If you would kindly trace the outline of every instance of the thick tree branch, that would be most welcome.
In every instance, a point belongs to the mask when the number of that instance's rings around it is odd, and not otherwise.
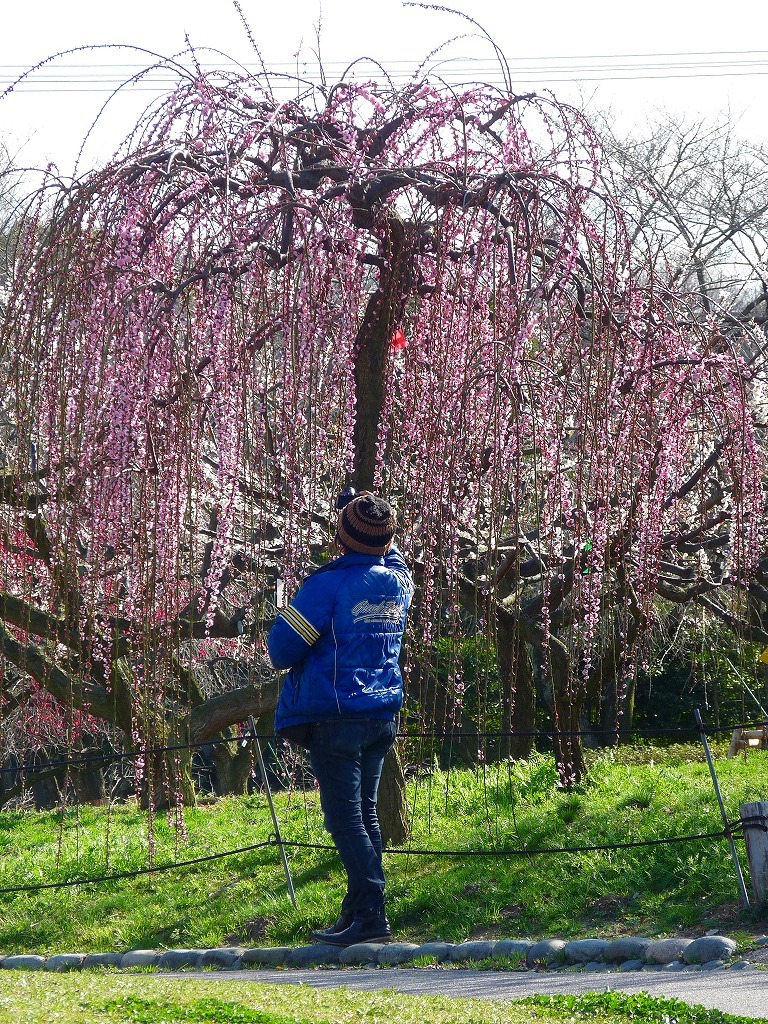
[[[21,672],[32,678],[62,704],[73,707],[126,729],[130,734],[130,717],[126,720],[112,694],[107,690],[90,682],[84,683],[66,672],[45,654],[41,647],[32,643],[23,644],[14,637],[0,621],[0,653]]]
[[[279,685],[277,677],[272,681],[266,682],[259,686],[253,685],[226,692],[209,698],[205,703],[196,707],[191,711],[189,719],[189,733],[192,742],[199,743],[211,739],[224,729],[245,720],[251,715],[256,719],[274,710],[277,704]]]
[[[733,614],[709,598],[703,595],[696,598],[696,602],[708,610],[723,622],[729,626],[736,636],[744,640],[768,645],[768,632],[759,626]]]

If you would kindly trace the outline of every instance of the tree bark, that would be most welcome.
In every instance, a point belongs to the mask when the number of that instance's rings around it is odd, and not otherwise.
[[[579,681],[572,683],[572,671],[567,652],[562,642],[551,636],[548,648],[548,660],[553,692],[553,715],[555,726],[553,738],[555,758],[562,785],[567,789],[580,784],[586,769],[580,732],[581,728],[581,713],[584,701],[584,691]]]
[[[265,719],[270,720],[277,704],[279,688],[276,680],[258,686],[252,685],[213,696],[193,709],[190,715],[190,736],[193,743],[200,743],[219,736],[235,736],[233,726],[252,716],[257,722],[257,731],[262,733]],[[233,739],[233,743],[216,743],[212,755],[216,770],[216,795],[241,794],[246,793],[252,765],[252,746],[250,742],[244,747],[239,746]]]
[[[500,614],[497,625],[497,648],[501,687],[502,711],[502,730],[511,732],[506,752],[509,757],[527,759],[534,750],[536,710],[536,692],[532,661],[527,645],[519,630],[515,618],[506,614]]]
[[[236,739],[236,730],[229,728],[224,731],[224,735],[233,737],[232,742],[222,743],[216,743],[213,748],[212,758],[216,769],[216,779],[215,790],[217,795],[243,795],[247,793],[248,783],[252,765],[252,740],[243,745]]]
[[[191,763],[191,749],[188,745],[188,733],[184,723],[174,719],[166,734],[158,737],[154,742],[150,739],[150,744],[160,748],[166,747],[175,749],[159,749],[147,757],[139,794],[139,806],[146,811],[150,806],[155,810],[165,810],[169,808],[181,806],[194,806],[196,802],[196,794],[192,778]]]
[[[407,242],[413,232],[412,227],[407,228],[396,214],[390,213],[379,236],[379,249],[384,261],[380,274],[379,288],[369,300],[357,337],[355,365],[356,414],[353,438],[355,454],[352,484],[357,490],[372,489],[374,485],[380,423],[386,392],[385,375],[393,330],[402,312],[408,291],[411,252]],[[394,748],[384,762],[377,807],[385,842],[402,842],[407,834],[407,809],[405,797],[405,780],[398,751]]]
[[[103,751],[98,747],[89,747],[81,751],[80,756],[84,763],[75,766],[72,775],[72,779],[78,802],[84,804],[98,805],[106,801],[106,793],[103,766]]]
[[[231,726],[245,720],[251,715],[256,719],[274,710],[277,704],[279,688],[276,680],[265,683],[260,686],[251,685],[212,696],[202,704],[192,709],[189,716],[189,730],[191,741],[196,744],[211,739]]]
[[[378,795],[377,808],[384,847],[401,844],[406,841],[409,835],[409,829],[407,817],[407,805],[405,799],[405,780],[399,748],[397,742],[385,759]]]
[[[355,375],[356,414],[353,438],[355,454],[352,485],[358,490],[373,489],[377,457],[380,422],[386,394],[386,371],[392,334],[400,319],[409,289],[410,268],[415,231],[413,225],[405,225],[396,214],[390,212],[379,234],[379,251],[383,261],[380,272],[379,287],[369,300],[356,338]]]

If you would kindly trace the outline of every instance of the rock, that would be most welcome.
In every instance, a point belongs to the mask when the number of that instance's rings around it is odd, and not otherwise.
[[[630,959],[619,964],[618,971],[625,972],[642,971],[644,967],[644,961],[639,959]]]
[[[533,967],[540,963],[550,966],[561,961],[566,944],[565,940],[557,939],[547,939],[533,943],[528,950],[526,956],[526,961],[529,967]]]
[[[665,971],[674,972],[680,972],[685,970],[685,965],[680,960],[661,965],[661,970]]]
[[[333,964],[338,964],[341,948],[327,943],[318,943],[310,945],[291,949],[289,964],[294,967],[304,967]]]
[[[497,942],[494,951],[494,957],[520,957],[522,963],[524,963],[527,952],[533,942],[526,940],[518,940],[504,939]]]
[[[143,967],[155,967],[160,959],[160,954],[153,950],[131,950],[122,955],[120,968]]]
[[[646,938],[629,936],[619,938],[608,943],[602,954],[604,960],[614,963],[618,963],[633,959],[645,959],[646,951],[652,940]]]
[[[477,941],[469,941],[454,945],[450,950],[448,957],[450,961],[460,963],[460,962],[477,961],[487,959],[495,955],[495,950],[498,943],[492,940],[481,940]]]
[[[344,965],[377,964],[380,952],[385,945],[381,943],[358,943],[356,944],[342,948],[339,953],[338,962]]]
[[[86,953],[70,954],[59,954],[49,957],[43,968],[45,971],[56,972],[65,972],[73,970],[79,970],[86,958]]]
[[[46,958],[40,955],[28,954],[18,954],[5,957],[2,965],[3,969],[34,970],[39,970],[43,968]]]
[[[645,953],[645,960],[650,963],[666,964],[673,961],[681,959],[684,952],[691,945],[694,940],[686,938],[675,937],[665,939],[650,941]]]
[[[398,943],[394,942],[383,946],[379,953],[378,960],[379,966],[394,966],[409,962],[420,948],[417,944],[411,943]]]
[[[88,969],[110,967],[120,967],[122,962],[122,954],[110,952],[108,953],[91,953],[86,956],[81,969]]]
[[[220,948],[209,949],[202,952],[199,963],[199,967],[211,967],[219,969],[226,969],[232,967],[236,961],[240,958],[244,951],[241,947],[222,947]]]
[[[732,939],[717,935],[719,936],[707,936],[693,940],[683,953],[683,960],[689,964],[702,964],[715,960],[724,960],[730,957],[736,950],[736,944]]]
[[[759,937],[755,941],[755,946],[768,946],[768,935]]]
[[[725,966],[725,962],[719,958],[714,960],[705,962],[701,965],[701,971],[709,971],[723,968]]]
[[[245,966],[273,966],[284,965],[290,962],[290,958],[293,951],[292,947],[266,947],[262,948],[252,948],[244,950],[241,957],[241,963]]]
[[[750,968],[752,966],[750,962],[745,960],[741,960],[730,964],[729,969],[732,970],[742,970]]]
[[[165,970],[174,971],[186,968],[198,968],[201,964],[202,954],[202,950],[186,949],[172,949],[166,951],[161,955],[157,966],[159,970]]]
[[[413,959],[419,959],[423,957],[433,957],[438,963],[448,959],[452,948],[453,944],[440,941],[434,941],[421,944],[415,952]]]
[[[598,960],[602,958],[605,950],[610,944],[607,940],[593,939],[572,940],[568,942],[563,950],[566,962],[573,964],[578,964],[585,963],[591,960]]]

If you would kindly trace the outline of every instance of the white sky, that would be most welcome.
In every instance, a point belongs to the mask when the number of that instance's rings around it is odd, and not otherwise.
[[[624,128],[645,121],[656,109],[665,108],[678,117],[702,115],[712,117],[728,111],[743,136],[768,146],[768,4],[763,0],[637,0],[624,3],[608,0],[447,0],[447,4],[470,14],[485,27],[511,63],[514,87],[520,91],[550,86],[562,99],[611,108]],[[212,47],[253,66],[252,51],[231,0],[44,0],[18,0],[3,14],[0,41],[0,81],[3,89],[22,69],[66,48],[104,43],[133,44],[167,55],[183,50],[185,32],[197,48]],[[120,49],[64,57],[0,102],[0,137],[9,141],[24,165],[37,165],[51,159],[69,174],[81,141],[108,93],[93,88],[95,73],[116,81],[115,64],[145,64],[145,57]],[[398,0],[322,0],[321,53],[332,78],[341,63],[367,54],[395,72],[413,69],[437,44],[474,29],[458,16],[406,6]],[[320,0],[241,0],[266,64],[298,65],[301,71],[316,69],[314,27],[320,16]],[[136,91],[113,106],[85,152],[85,165],[108,157],[152,93]],[[464,38],[443,51],[469,78],[468,59],[475,59],[480,80],[495,74],[491,46],[477,38]],[[616,65],[641,65],[621,72]],[[664,73],[658,65],[675,64]]]

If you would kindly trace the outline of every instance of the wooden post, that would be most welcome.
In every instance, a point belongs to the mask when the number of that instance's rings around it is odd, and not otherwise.
[[[759,801],[746,804],[740,806],[740,816],[743,823],[750,875],[755,896],[759,904],[768,900],[768,801]]]
[[[754,749],[768,749],[768,725],[763,725],[761,729],[750,729],[736,728],[733,732],[730,747],[726,757],[731,758],[743,750]]]

